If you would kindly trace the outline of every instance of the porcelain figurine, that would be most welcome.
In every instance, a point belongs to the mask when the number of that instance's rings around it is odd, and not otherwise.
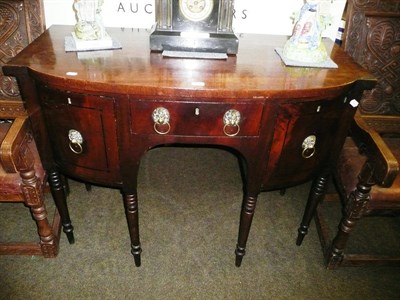
[[[328,57],[324,44],[322,42],[321,34],[324,27],[324,23],[323,18],[320,14],[319,9],[319,0],[306,0],[300,11],[298,18],[293,29],[292,35],[285,45],[283,51],[284,56],[289,59],[302,62],[317,63],[325,61]]]
[[[74,32],[77,38],[83,40],[100,40],[106,37],[107,35],[102,22],[101,15],[102,6],[105,0],[75,0],[73,6],[76,13],[77,22],[74,29]]]

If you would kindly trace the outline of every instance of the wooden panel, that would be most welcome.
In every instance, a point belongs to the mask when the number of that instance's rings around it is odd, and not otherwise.
[[[3,65],[7,62],[41,34],[45,30],[44,17],[44,13],[42,0],[0,0],[0,67]],[[0,68],[0,99],[20,99],[19,90],[14,78],[4,76]]]
[[[366,91],[361,102],[360,109],[362,113],[373,114],[400,114],[400,7],[400,1],[396,0],[371,0],[367,1],[353,0],[348,1],[346,27],[344,41],[345,50],[354,58],[354,60],[370,71],[378,78],[378,82],[375,88],[371,91]]]
[[[270,154],[266,175],[264,179],[264,187],[269,188],[279,188],[286,185],[290,185],[308,180],[323,168],[327,163],[337,145],[335,139],[339,132],[343,114],[348,104],[344,103],[342,96],[334,101],[319,101],[304,103],[286,103],[281,106],[278,115],[277,124],[275,129],[273,143]],[[302,145],[304,140],[311,135],[316,136],[315,146],[315,150],[307,150],[303,153],[303,149]]]
[[[233,109],[239,111],[241,116],[241,120],[239,124],[240,128],[238,136],[255,136],[259,134],[259,129],[263,105],[259,103],[250,104],[230,103],[223,103],[172,101],[156,101],[147,100],[143,101],[132,101],[131,109],[132,119],[132,127],[133,133],[142,134],[156,134],[152,117],[153,110],[159,107],[164,107],[169,111],[171,119],[170,122],[171,128],[168,134],[173,135],[206,136],[224,136],[224,127],[223,118],[226,111]],[[235,132],[238,130],[232,128]]]
[[[119,167],[118,162],[118,151],[116,133],[116,126],[114,110],[114,99],[109,97],[104,97],[57,91],[40,87],[40,99],[42,103],[47,125],[48,126],[52,147],[58,150],[54,152],[54,156],[57,163],[70,173],[78,177],[83,176],[90,178],[95,182],[102,182],[106,180],[109,182],[117,181]],[[69,130],[75,130],[79,132],[83,138],[83,142],[80,149],[75,149],[70,142],[69,135]],[[82,151],[81,153],[76,153],[72,151],[71,147],[75,150]]]

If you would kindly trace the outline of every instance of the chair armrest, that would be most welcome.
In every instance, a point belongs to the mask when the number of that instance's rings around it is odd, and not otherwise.
[[[27,150],[27,144],[29,139],[28,132],[29,127],[28,124],[27,117],[23,116],[15,118],[11,126],[5,136],[0,146],[0,162],[2,166],[5,171],[10,173],[14,173],[23,169],[28,169],[33,163],[31,158],[30,160],[30,154]]]
[[[357,144],[365,147],[365,153],[368,157],[368,161],[373,163],[374,167],[374,179],[376,183],[384,187],[390,187],[399,172],[399,164],[392,152],[382,138],[380,134],[375,128],[374,123],[382,125],[389,120],[384,116],[382,116],[382,122],[378,121],[380,117],[376,116],[373,117],[373,121],[372,123],[368,116],[364,116],[357,112],[354,118],[354,121],[352,125],[352,135]],[[397,128],[400,128],[400,118],[395,118],[397,121]],[[394,122],[394,118],[390,118],[390,122]],[[394,129],[396,124],[391,123]]]

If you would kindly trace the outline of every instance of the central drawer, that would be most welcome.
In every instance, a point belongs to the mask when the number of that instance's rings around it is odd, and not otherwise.
[[[263,109],[263,103],[228,103],[180,101],[144,100],[131,101],[131,111],[132,133],[139,134],[174,135],[197,136],[258,136],[259,130]]]

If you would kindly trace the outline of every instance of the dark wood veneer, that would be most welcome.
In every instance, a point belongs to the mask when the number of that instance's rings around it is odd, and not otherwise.
[[[323,186],[327,172],[336,160],[356,108],[349,104],[352,99],[359,100],[364,89],[371,89],[375,83],[375,78],[358,65],[338,47],[326,41],[332,59],[339,65],[339,69],[300,68],[286,67],[275,52],[274,48],[283,46],[287,37],[248,34],[240,36],[238,55],[222,60],[172,59],[149,51],[149,32],[144,30],[108,29],[111,36],[121,42],[122,50],[87,53],[65,53],[64,38],[73,28],[66,26],[53,26],[8,64],[3,70],[9,75],[17,77],[31,120],[44,164],[52,176],[53,181],[57,182],[58,172],[77,177],[89,182],[119,187],[122,191],[135,263],[139,267],[141,248],[139,239],[138,216],[137,177],[141,158],[152,147],[169,144],[181,144],[222,146],[233,150],[241,159],[245,176],[244,195],[236,254],[236,265],[240,266],[243,257],[258,195],[261,191],[287,187],[314,179],[318,187]],[[151,113],[157,107],[166,107],[171,115],[169,132],[162,135],[155,133]],[[223,115],[230,108],[241,112],[240,131],[236,136],[226,136],[223,131]],[[80,131],[84,138],[82,155],[69,152],[67,131],[72,128]],[[308,159],[302,156],[302,142],[309,135],[316,135],[315,154]],[[72,229],[66,204],[61,212],[64,228],[71,239]],[[310,197],[321,197],[320,188],[311,191]]]

